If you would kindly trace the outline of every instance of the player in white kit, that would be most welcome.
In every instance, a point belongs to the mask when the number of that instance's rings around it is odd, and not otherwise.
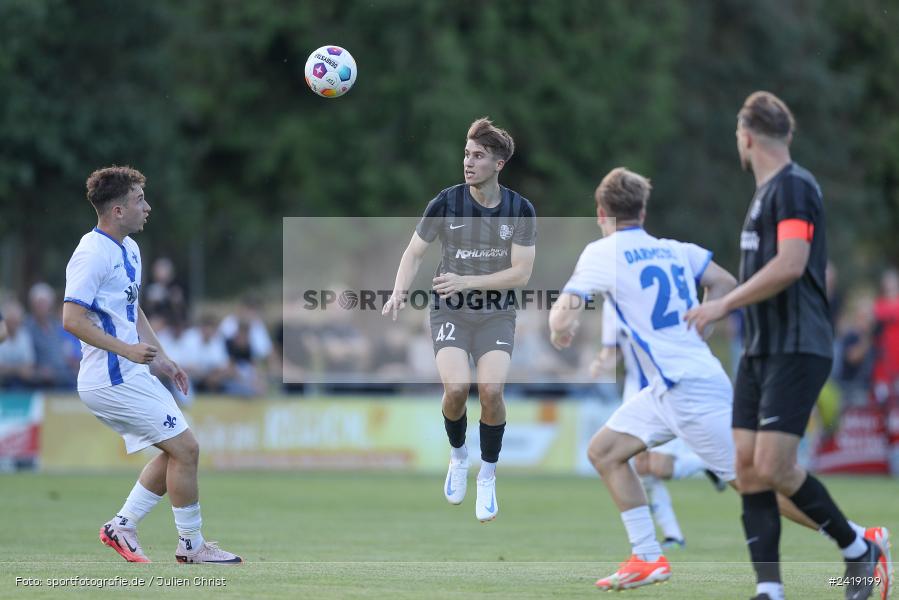
[[[647,495],[653,519],[662,532],[662,549],[673,549],[685,547],[685,538],[679,524],[665,480],[688,478],[703,470],[709,475],[718,491],[723,491],[727,485],[718,479],[713,472],[706,470],[706,465],[681,439],[676,438],[634,457],[632,464],[640,478]],[[596,370],[615,368],[616,349],[620,350],[620,355],[624,368],[624,381],[622,398],[625,402],[636,395],[648,382],[638,363],[635,353],[620,322],[611,302],[604,302],[602,309],[602,349],[594,362]]]
[[[157,373],[171,378],[184,394],[188,389],[188,377],[165,353],[138,302],[141,285],[141,261],[139,247],[128,235],[142,231],[151,210],[144,196],[145,176],[131,167],[109,167],[95,171],[87,180],[87,197],[98,214],[98,226],[82,237],[66,268],[66,285],[63,313],[63,327],[81,340],[83,356],[78,377],[78,395],[96,417],[122,436],[129,454],[154,445],[162,451],[145,466],[121,510],[100,528],[100,540],[130,562],[150,562],[138,542],[137,525],[168,491],[179,536],[175,559],[182,563],[239,564],[241,558],[202,538],[197,476],[199,445],[171,394],[156,377]]]
[[[705,288],[705,298],[719,298],[735,287],[735,279],[711,260],[711,252],[692,244],[652,237],[642,227],[651,186],[646,178],[620,167],[607,175],[596,190],[598,222],[605,237],[585,247],[573,274],[550,313],[551,342],[558,348],[569,346],[577,329],[577,318],[587,299],[601,293],[615,310],[649,384],[620,406],[589,444],[589,458],[602,477],[620,511],[634,553],[614,574],[595,583],[602,589],[627,589],[669,579],[672,572],[657,540],[647,499],[638,477],[628,462],[634,455],[679,437],[724,481],[734,481],[734,448],[730,433],[732,386],[727,374],[696,331],[687,328],[681,315],[698,302],[697,288]]]

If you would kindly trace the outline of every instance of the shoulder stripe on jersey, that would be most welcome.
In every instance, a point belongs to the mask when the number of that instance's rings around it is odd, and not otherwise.
[[[713,252],[708,250],[708,255],[704,263],[697,273],[695,277],[695,283],[697,288],[699,288],[702,277],[709,264],[711,263],[713,256]],[[697,291],[697,297],[698,295],[698,289]]]
[[[63,301],[64,303],[67,302],[73,303],[81,306],[89,310],[93,310],[92,306],[81,300],[75,298],[69,297],[65,297]]]
[[[96,227],[92,230],[102,235],[117,245],[120,249],[122,253],[125,271],[127,275],[132,282],[135,282],[136,278],[136,268],[129,262],[127,251],[124,245],[120,243],[107,233]]]

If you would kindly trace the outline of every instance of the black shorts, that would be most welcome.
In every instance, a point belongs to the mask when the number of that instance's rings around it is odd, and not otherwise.
[[[470,353],[476,364],[483,355],[492,350],[500,350],[512,354],[514,343],[516,316],[515,310],[487,313],[442,309],[430,311],[430,327],[435,356],[443,347],[458,347]]]
[[[734,390],[733,427],[757,431],[776,431],[794,434],[801,437],[805,432],[812,410],[831,371],[832,358],[808,354],[779,354],[757,357],[743,357],[740,362]]]

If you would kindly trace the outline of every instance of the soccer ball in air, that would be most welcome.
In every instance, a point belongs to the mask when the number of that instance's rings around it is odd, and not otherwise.
[[[351,89],[356,79],[357,73],[356,63],[348,51],[338,46],[324,46],[312,52],[305,64],[305,80],[312,91],[322,97],[333,98],[341,96]]]

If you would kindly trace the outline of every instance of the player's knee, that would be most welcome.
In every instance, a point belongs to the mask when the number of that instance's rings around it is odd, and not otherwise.
[[[498,383],[480,383],[478,385],[479,397],[482,404],[491,405],[495,405],[501,402],[503,398],[503,385]]]
[[[601,472],[602,450],[592,443],[589,447],[588,445],[587,453],[588,459],[593,466],[599,471]]]
[[[657,463],[650,463],[650,474],[659,479],[667,480],[672,477],[672,469],[663,464]]]
[[[757,479],[768,487],[775,488],[779,485],[784,474],[782,466],[778,460],[767,459],[758,461],[754,466]]]
[[[468,397],[470,384],[466,383],[448,383],[444,385],[446,400],[455,404],[465,403]]]
[[[651,470],[647,453],[639,453],[634,459],[634,467],[637,474],[642,476],[651,474]]]
[[[199,458],[199,444],[195,436],[189,435],[180,440],[174,452],[170,453],[170,457],[182,463],[197,465]]]
[[[735,458],[735,465],[739,475],[740,472],[747,472],[754,469],[754,454],[750,451],[742,451],[737,447]]]
[[[649,462],[650,468],[650,473],[654,476],[660,479],[670,479],[673,474],[673,460],[662,454],[650,454]]]
[[[611,468],[616,462],[612,454],[612,448],[601,439],[594,439],[588,447],[587,452],[588,458],[596,470],[602,473]]]

